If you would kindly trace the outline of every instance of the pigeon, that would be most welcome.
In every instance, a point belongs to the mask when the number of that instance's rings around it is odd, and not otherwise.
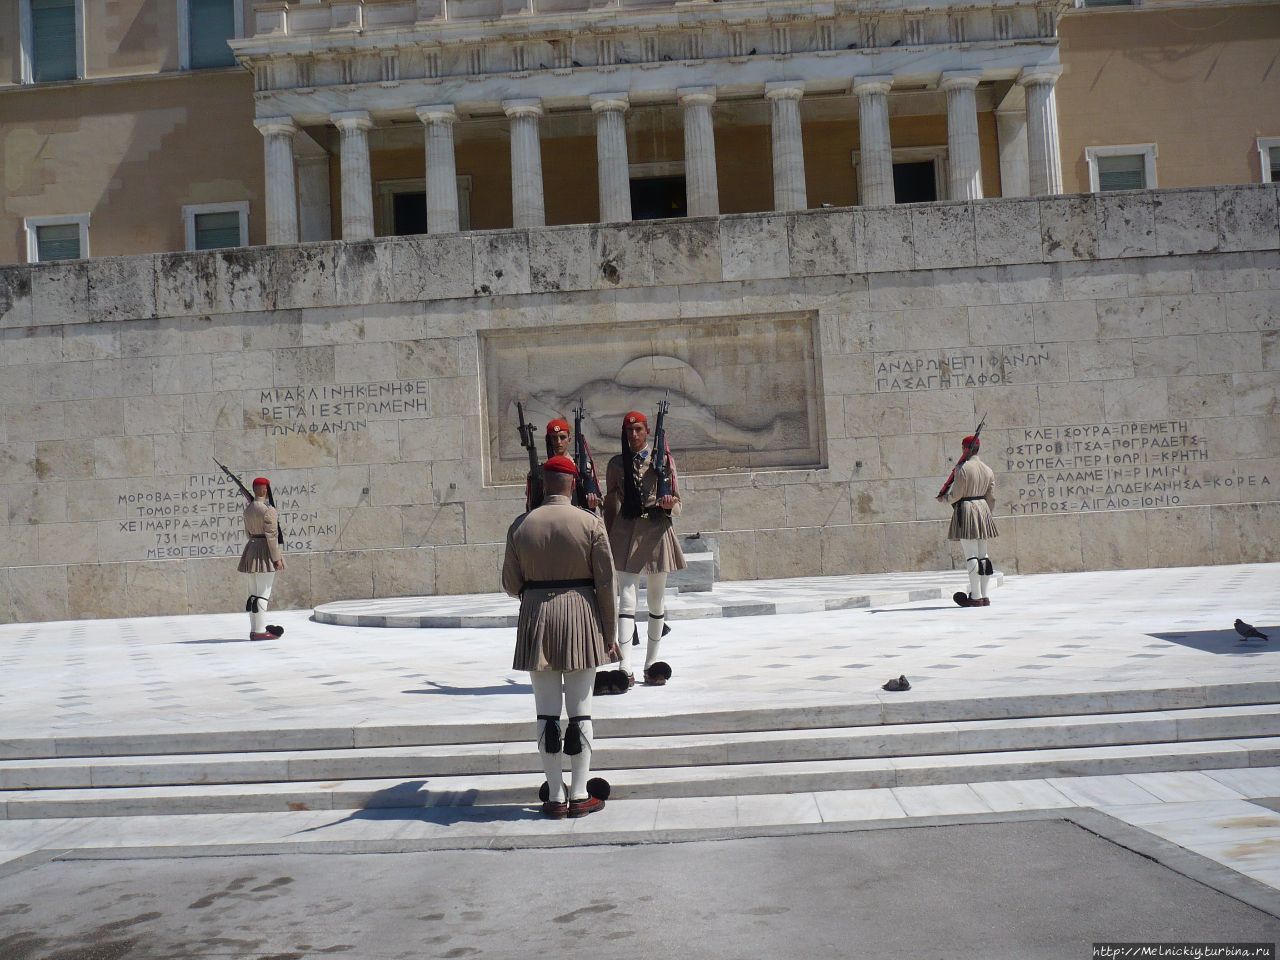
[[[572,61],[572,66],[575,67],[582,67],[582,63],[578,61],[576,59]]]
[[[1233,626],[1242,639],[1260,639],[1264,641],[1269,641],[1269,637],[1250,624],[1245,622],[1237,617]]]
[[[748,52],[747,56],[753,56],[757,54],[757,48],[753,48]]]
[[[858,43],[854,42],[846,45],[846,49],[855,49],[857,48],[857,44]]]
[[[892,692],[903,692],[911,689],[911,684],[903,674],[897,678],[891,679],[881,687],[882,689]]]

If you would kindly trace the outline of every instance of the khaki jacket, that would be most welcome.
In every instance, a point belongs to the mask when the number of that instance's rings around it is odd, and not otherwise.
[[[673,518],[680,516],[682,501],[674,458],[669,458],[672,474],[672,487],[675,503],[669,516],[657,507],[657,477],[651,465],[646,464],[639,482],[645,514],[633,519],[622,516],[625,471],[630,466],[621,455],[616,455],[609,462],[606,472],[604,516],[616,567],[620,571],[634,574],[668,572],[683,569],[686,565],[673,525]]]
[[[279,520],[277,510],[264,499],[256,499],[245,507],[243,515],[246,533],[250,538],[242,553],[238,568],[241,573],[262,573],[275,571],[274,563],[283,559],[283,552],[277,538]]]
[[[548,496],[542,505],[517,519],[508,531],[501,584],[507,594],[522,598],[513,669],[568,671],[590,669],[609,663],[608,649],[616,637],[615,575],[605,527],[600,517],[571,505],[568,496]],[[540,588],[527,586],[532,581],[590,580],[594,586]]]

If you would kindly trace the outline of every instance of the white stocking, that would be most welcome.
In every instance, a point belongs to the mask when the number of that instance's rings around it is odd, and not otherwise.
[[[618,618],[617,643],[620,654],[619,670],[631,674],[630,655],[631,642],[635,626],[638,586],[640,575],[617,571],[618,591]]]
[[[256,610],[250,609],[251,633],[262,634],[265,630],[266,612],[271,594],[275,573],[271,572],[250,574],[251,586],[251,594],[259,598],[256,602]]]
[[[552,802],[566,802],[563,778],[562,752],[548,753],[545,749],[545,734],[548,722],[544,717],[560,718],[562,698],[562,677],[573,676],[577,674],[563,674],[558,671],[531,671],[530,676],[534,692],[536,712],[539,716],[537,744],[549,790],[548,799]]]
[[[981,570],[984,564],[979,562],[988,559],[988,554],[985,540],[960,540],[960,546],[965,555],[970,587],[969,594],[972,599],[980,599],[987,596],[987,587],[990,578],[981,574]]]
[[[588,796],[586,784],[589,778],[593,743],[593,726],[590,718],[593,688],[594,670],[583,670],[563,673],[564,696],[567,714],[570,719],[576,718],[582,746],[581,752],[570,756],[571,780],[569,799],[582,800]]]
[[[660,659],[659,652],[665,620],[663,616],[665,612],[665,590],[667,573],[648,573],[646,594],[648,614],[647,647],[645,663],[646,670],[655,662]]]

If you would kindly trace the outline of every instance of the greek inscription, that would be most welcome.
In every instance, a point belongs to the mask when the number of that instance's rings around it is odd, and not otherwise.
[[[124,518],[114,521],[114,535],[124,540],[138,557],[150,560],[239,556],[245,543],[243,518],[244,498],[221,474],[205,474],[188,476],[182,489],[138,489],[119,494],[116,504],[124,510]],[[312,504],[319,488],[316,483],[279,484],[272,488],[284,530],[286,552],[299,552],[328,548],[337,536],[339,526]]]
[[[985,350],[922,353],[912,352],[877,354],[875,360],[875,392],[904,392],[1005,385],[1012,383],[1038,381],[1042,370],[1047,372],[1057,359],[1052,346],[1037,347],[1008,347]]]
[[[1273,485],[1269,475],[1237,472],[1225,464],[1220,472],[1197,470],[1196,465],[1211,462],[1208,439],[1194,433],[1186,420],[1170,420],[1029,428],[1018,432],[1004,451],[1003,468],[1014,488],[1010,511],[1016,516],[1176,506],[1189,502],[1193,493],[1252,488],[1259,493]]]
[[[253,426],[259,426],[270,436],[343,433],[365,431],[372,420],[420,418],[429,416],[428,380],[407,380],[364,384],[327,384],[318,386],[266,389],[257,392],[250,416]]]

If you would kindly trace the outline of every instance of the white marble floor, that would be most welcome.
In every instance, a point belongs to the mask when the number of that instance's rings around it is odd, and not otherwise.
[[[676,673],[670,684],[596,701],[597,717],[651,716],[811,704],[892,702],[1185,686],[1280,679],[1280,564],[1010,577],[989,608],[961,609],[946,601],[925,601],[828,612],[677,622],[661,651]],[[394,630],[316,624],[302,610],[274,613],[287,632],[279,641],[248,643],[246,614],[0,625],[0,756],[4,740],[92,734],[522,721],[531,713],[528,676],[511,669],[513,631],[507,628]],[[1236,616],[1278,634],[1273,643],[1240,642],[1231,626]],[[911,692],[893,695],[880,689],[885,679],[905,673],[914,683]]]
[[[1280,564],[1011,577],[988,609],[962,610],[947,602],[925,601],[828,612],[680,622],[663,649],[676,671],[671,685],[596,701],[597,717],[673,716],[703,711],[841,703],[892,703],[1044,693],[1093,693],[1280,680]],[[279,642],[246,643],[244,614],[0,626],[0,745],[24,738],[169,732],[300,730],[319,727],[527,720],[532,710],[526,676],[510,670],[511,629],[395,630],[330,626],[311,622],[304,611],[278,614],[288,632]],[[1250,800],[1280,795],[1280,771],[1273,767],[753,796],[611,801],[604,813],[572,823],[545,822],[525,807],[452,808],[406,811],[342,811],[0,821],[0,860],[43,848],[309,842],[318,840],[419,842],[569,831],[584,838],[623,830],[658,838],[701,827],[795,826],[1032,809],[1092,807],[1280,888],[1280,816]],[[1237,616],[1278,637],[1270,643],[1239,641],[1231,627]],[[885,694],[879,684],[903,672],[913,680],[908,694]]]

